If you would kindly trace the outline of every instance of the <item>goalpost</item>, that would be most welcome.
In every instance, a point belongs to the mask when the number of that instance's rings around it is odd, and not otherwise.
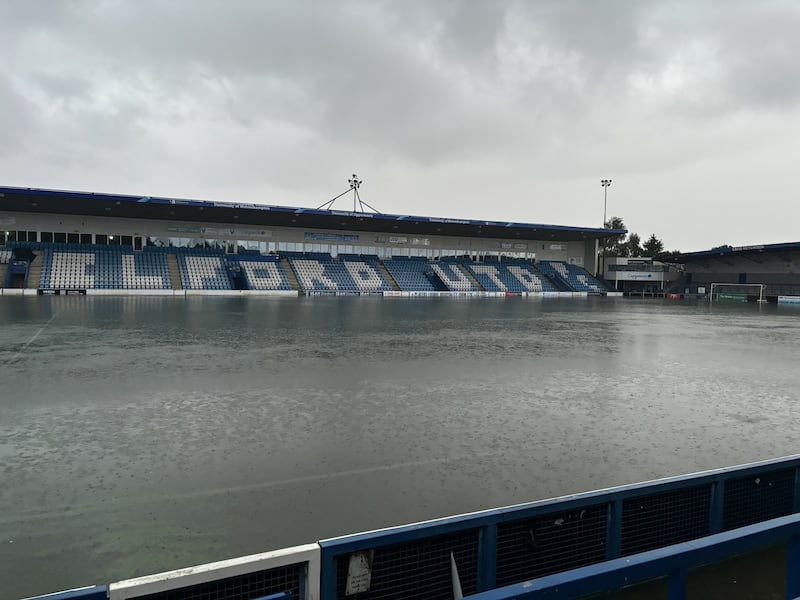
[[[730,301],[747,302],[752,298],[761,303],[767,302],[765,295],[766,284],[743,284],[721,283],[711,283],[710,290],[708,298],[710,302],[724,300]]]

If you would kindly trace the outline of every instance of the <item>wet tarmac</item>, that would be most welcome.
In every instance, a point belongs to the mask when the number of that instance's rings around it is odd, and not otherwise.
[[[385,526],[800,452],[799,412],[800,310],[790,307],[609,299],[158,298],[0,298],[0,598],[15,597],[126,578]]]

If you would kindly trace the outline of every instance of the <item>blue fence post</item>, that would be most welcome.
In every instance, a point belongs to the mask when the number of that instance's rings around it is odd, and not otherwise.
[[[496,588],[497,537],[497,523],[489,523],[481,529],[479,545],[479,566],[477,586],[478,591],[486,591]]]
[[[619,497],[609,501],[608,510],[606,540],[606,559],[608,560],[620,557],[621,553],[622,506],[622,501]]]
[[[725,479],[719,479],[712,483],[711,492],[711,499],[709,533],[714,534],[722,532],[724,525],[724,509]]]
[[[321,548],[320,565],[320,598],[336,598],[336,572],[334,556],[334,551],[320,544]]]
[[[800,512],[800,467],[796,467],[794,473],[794,485],[793,508],[794,513]]]
[[[788,547],[787,556],[786,589],[786,596],[787,600],[793,600],[800,596],[800,535],[795,535],[790,538]]]
[[[668,600],[686,600],[687,594],[688,572],[687,568],[679,568],[670,571],[668,575]]]

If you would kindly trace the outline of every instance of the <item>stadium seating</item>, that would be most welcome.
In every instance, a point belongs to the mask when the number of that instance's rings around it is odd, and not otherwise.
[[[435,291],[436,288],[426,274],[432,272],[431,264],[426,258],[418,257],[394,257],[390,260],[383,260],[384,265],[402,291]]]
[[[248,289],[257,290],[291,290],[293,289],[282,266],[277,257],[258,257],[254,255],[238,261],[244,276]]]
[[[477,291],[476,287],[461,267],[459,263],[454,262],[431,263],[432,270],[450,291]]]
[[[552,285],[538,274],[530,265],[522,262],[511,264],[492,262],[486,263],[479,263],[465,262],[464,265],[486,291],[515,292],[533,292],[554,291]]]
[[[302,256],[293,254],[288,257],[291,265],[294,270],[301,288],[305,291],[329,291],[368,292],[389,291],[393,288],[380,271],[377,257],[365,256],[355,258],[345,255],[334,259],[329,254],[317,253],[308,253]]]
[[[164,255],[134,253],[130,247],[118,246],[97,246],[74,244],[65,244],[57,249],[45,249],[39,287],[44,288],[97,289],[170,289],[170,282],[167,263]]]
[[[216,255],[209,253],[198,253],[193,250],[182,250],[177,253],[178,264],[183,288],[189,290],[229,290],[234,289],[232,280],[227,269],[225,256],[218,250]]]
[[[561,280],[575,291],[582,292],[604,294],[607,290],[603,285],[582,268],[567,263],[563,261],[543,261],[536,264],[540,271],[547,276],[557,278]]]

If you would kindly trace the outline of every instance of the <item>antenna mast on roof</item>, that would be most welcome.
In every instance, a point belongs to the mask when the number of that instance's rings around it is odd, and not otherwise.
[[[382,213],[361,199],[359,192],[359,188],[363,182],[355,173],[348,180],[349,188],[335,197],[319,206],[316,210],[325,209],[331,209],[336,200],[352,191],[353,193],[353,212],[366,212],[364,206],[368,208],[378,215]],[[357,203],[360,208],[360,211],[357,207]]]

